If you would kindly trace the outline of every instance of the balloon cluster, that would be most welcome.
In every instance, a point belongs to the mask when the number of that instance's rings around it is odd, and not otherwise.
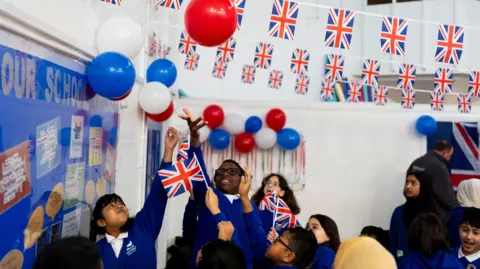
[[[230,143],[230,135],[234,135],[235,139],[234,144],[237,152],[248,153],[256,146],[261,149],[270,149],[278,143],[280,147],[286,150],[292,150],[296,148],[300,145],[301,139],[300,135],[296,130],[289,128],[284,128],[286,121],[286,115],[281,109],[275,108],[270,110],[265,117],[265,127],[262,120],[259,116],[252,116],[246,119],[241,115],[237,113],[230,113],[226,115],[221,107],[217,105],[209,105],[203,112],[204,121],[207,123],[207,127],[201,129],[200,136],[200,140],[202,143],[208,140],[210,144],[214,149],[221,150],[226,149]]]

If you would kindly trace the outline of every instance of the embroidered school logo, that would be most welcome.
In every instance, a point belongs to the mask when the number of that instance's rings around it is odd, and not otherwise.
[[[134,245],[133,244],[130,240],[126,247],[126,255],[129,256],[136,252],[136,246]]]

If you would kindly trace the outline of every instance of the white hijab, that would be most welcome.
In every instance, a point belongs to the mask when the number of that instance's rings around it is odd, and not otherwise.
[[[480,179],[473,178],[467,180],[461,181],[457,189],[457,197],[459,204],[463,207],[471,207],[480,208]]]

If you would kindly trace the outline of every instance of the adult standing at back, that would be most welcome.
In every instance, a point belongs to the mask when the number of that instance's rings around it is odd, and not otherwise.
[[[424,172],[432,178],[433,198],[433,205],[435,212],[442,220],[445,224],[449,216],[450,210],[459,205],[458,204],[451,183],[450,173],[448,168],[449,162],[452,157],[454,150],[452,144],[444,140],[441,140],[436,143],[433,150],[427,153],[421,157],[412,162],[408,170],[409,171],[413,169]]]

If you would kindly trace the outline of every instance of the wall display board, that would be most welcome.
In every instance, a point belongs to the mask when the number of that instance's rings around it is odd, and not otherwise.
[[[114,190],[117,134],[118,126],[118,104],[94,95],[87,87],[85,72],[85,65],[73,59],[67,58],[27,40],[0,30],[0,211],[0,268],[31,268],[38,252],[47,244],[68,236],[79,235],[88,236],[92,208],[99,197]]]

